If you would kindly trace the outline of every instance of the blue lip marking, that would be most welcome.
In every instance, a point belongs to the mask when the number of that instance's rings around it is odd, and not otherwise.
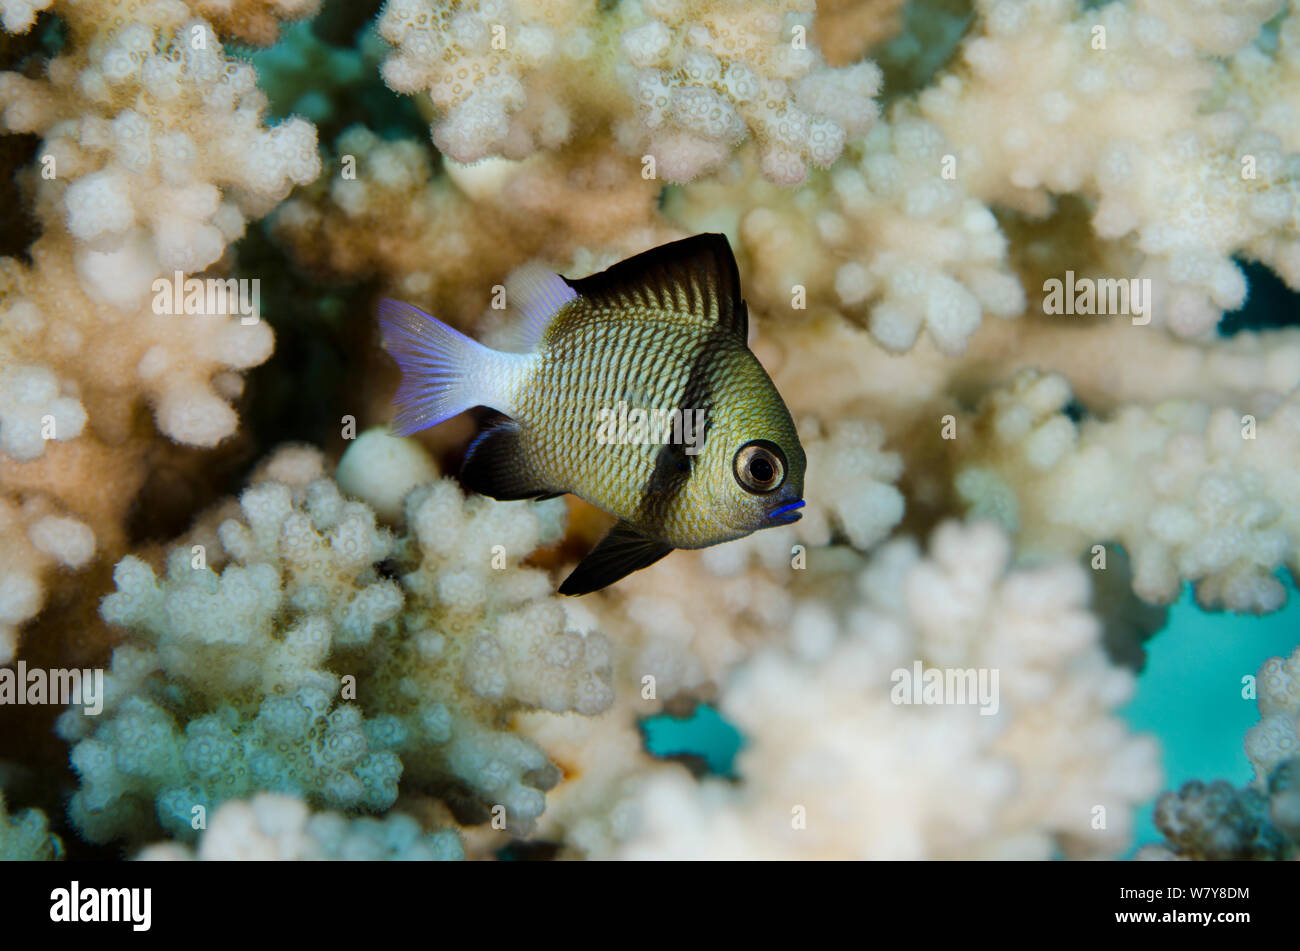
[[[769,514],[769,518],[777,518],[784,514],[803,507],[807,504],[802,499],[783,506],[774,511]]]

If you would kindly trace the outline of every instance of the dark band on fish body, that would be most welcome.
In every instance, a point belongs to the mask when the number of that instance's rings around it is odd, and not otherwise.
[[[680,413],[703,409],[705,418],[696,443],[700,449],[706,444],[714,402],[714,378],[720,356],[730,344],[747,345],[748,311],[741,295],[738,268],[724,235],[706,234],[647,251],[588,278],[566,281],[586,300],[613,306],[630,298],[629,290],[639,291],[652,298],[661,310],[677,307],[675,288],[682,288],[688,313],[714,319],[713,326],[701,341],[675,405]],[[642,490],[637,516],[638,524],[661,525],[689,480],[695,461],[682,445],[668,443],[657,452],[652,472]]]
[[[637,513],[641,524],[660,525],[691,477],[696,457],[686,453],[684,445],[670,442],[660,449],[650,478],[642,490],[642,500]],[[701,342],[676,405],[683,418],[687,412],[697,409],[703,411],[703,422],[697,437],[697,451],[706,445],[714,403],[714,377],[718,367],[718,359],[725,350],[730,331],[718,328],[708,334]]]

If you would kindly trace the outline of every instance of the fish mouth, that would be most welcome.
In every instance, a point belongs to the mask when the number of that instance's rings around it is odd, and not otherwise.
[[[773,525],[785,525],[794,523],[802,517],[802,513],[797,510],[805,506],[806,502],[802,498],[782,506],[769,513],[768,520]]]

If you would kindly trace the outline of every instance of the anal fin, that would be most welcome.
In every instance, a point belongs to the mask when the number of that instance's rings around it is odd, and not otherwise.
[[[563,595],[583,595],[603,588],[616,582],[631,573],[655,563],[674,549],[667,543],[649,538],[624,521],[619,521],[563,582],[558,590]]]
[[[540,484],[522,461],[527,457],[521,450],[519,429],[516,423],[508,419],[500,419],[477,436],[470,446],[463,462],[460,475],[462,483],[470,490],[501,501],[550,498],[563,494],[564,490]]]

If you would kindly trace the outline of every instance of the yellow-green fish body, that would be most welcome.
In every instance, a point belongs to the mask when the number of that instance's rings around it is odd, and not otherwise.
[[[397,429],[408,434],[476,405],[490,406],[511,418],[485,431],[472,445],[461,474],[467,487],[499,499],[536,498],[570,492],[616,516],[620,522],[559,589],[574,594],[600,588],[678,548],[701,548],[799,518],[805,458],[790,415],[767,374],[746,345],[747,317],[733,255],[723,235],[701,235],[647,251],[588,278],[573,280],[532,272],[514,294],[532,345],[526,354],[490,350],[409,306],[387,301],[380,307],[385,343],[404,370]]]

